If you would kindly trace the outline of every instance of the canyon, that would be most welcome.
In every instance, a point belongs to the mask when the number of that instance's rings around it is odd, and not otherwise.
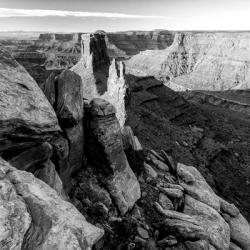
[[[181,90],[201,90],[222,91],[232,89],[249,89],[249,69],[250,51],[249,38],[250,34],[246,32],[180,32],[175,34],[174,41],[172,45],[163,51],[148,50],[140,53],[132,58],[127,63],[128,71],[137,75],[147,75],[149,74],[166,81],[167,86]]]
[[[0,207],[0,247],[5,250],[12,249],[75,249],[114,250],[118,249],[179,250],[208,249],[213,250],[250,249],[249,205],[250,161],[249,152],[250,138],[249,95],[247,77],[247,41],[246,34],[237,34],[232,46],[230,33],[216,39],[217,33],[180,33],[164,31],[140,32],[126,32],[110,34],[99,31],[92,34],[42,34],[38,40],[4,42],[0,49]],[[56,57],[48,63],[48,55],[52,50]],[[210,77],[220,69],[219,79]],[[235,74],[242,74],[238,82]],[[56,61],[61,55],[65,57],[60,61]],[[173,86],[181,86],[174,90]]]

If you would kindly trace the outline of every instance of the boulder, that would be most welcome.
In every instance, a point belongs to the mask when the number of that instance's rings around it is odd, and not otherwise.
[[[174,207],[172,202],[164,193],[160,193],[159,196],[159,203],[162,207],[163,209],[170,210],[174,210]]]
[[[229,248],[230,242],[230,230],[229,226],[217,211],[213,208],[195,199],[188,195],[186,195],[185,198],[185,202],[184,213],[189,215],[196,219],[204,229],[208,238],[210,242],[216,249],[221,250],[225,250]]]
[[[10,249],[8,246],[12,249],[19,249],[32,250],[37,249],[46,250],[77,249],[81,250],[90,249],[95,242],[103,236],[103,230],[96,227],[86,221],[82,214],[71,204],[61,199],[56,191],[43,182],[34,177],[33,174],[23,171],[18,170],[11,166],[5,161],[0,158],[0,165],[1,183],[3,188],[0,189],[0,208],[1,212],[0,229],[1,230],[0,243],[1,249]]]
[[[174,219],[165,219],[163,223],[166,230],[169,234],[174,235],[178,239],[186,241],[187,240],[196,241],[202,239],[206,239],[206,235],[201,225],[194,220],[193,222],[188,220],[189,221],[184,220]]]
[[[184,243],[186,248],[188,249],[186,250],[211,250],[215,249],[210,247],[212,247],[207,240],[200,240],[198,241],[187,241]]]
[[[245,218],[240,214],[236,217],[232,218],[231,219],[229,223],[231,234],[231,239],[240,247],[244,250],[250,250],[250,228],[249,224]]]
[[[145,162],[144,163],[144,169],[146,176],[152,179],[156,179],[158,177],[158,173],[148,164]]]
[[[167,172],[169,171],[169,167],[162,161],[157,158],[152,154],[150,154],[150,160],[155,167],[162,171],[166,171]]]
[[[58,77],[56,84],[56,112],[60,123],[62,127],[68,127],[77,124],[83,117],[83,97],[82,92],[83,92],[82,88],[83,88],[81,77],[72,71],[68,70],[64,70]]]
[[[124,214],[129,210],[140,197],[140,186],[136,177],[130,167],[123,149],[121,129],[115,114],[115,110],[113,106],[104,100],[100,99],[93,99],[90,104],[89,111],[88,109],[89,122],[86,133],[89,135],[86,139],[88,147],[86,148],[88,160],[101,174],[105,176],[103,179],[104,184],[118,207],[121,213]]]
[[[135,202],[139,199],[141,195],[140,186],[138,181],[135,175],[131,169],[126,159],[123,165],[124,165],[124,169],[116,171],[115,172],[114,174],[110,176],[105,180],[107,189],[121,213],[123,215],[130,209],[134,206]]]
[[[176,198],[179,199],[183,197],[183,191],[179,189],[175,188],[159,188],[161,192],[165,193],[168,197],[172,198]]]
[[[179,163],[178,162],[177,169],[177,173],[179,178],[180,184],[185,190],[186,193],[191,196],[195,199],[206,204],[211,207],[218,211],[220,211],[220,201],[219,197],[215,194],[211,187],[209,186],[204,178],[196,168],[192,166],[187,166],[183,164]]]
[[[242,250],[242,248],[241,248],[232,242],[230,242],[230,245],[229,250]]]
[[[33,146],[49,140],[59,133],[60,129],[55,112],[41,90],[33,79],[22,66],[17,63],[10,55],[7,51],[0,47],[0,128],[0,152],[7,150],[21,149]]]
[[[237,217],[238,216],[240,212],[238,208],[233,204],[230,203],[226,201],[221,198],[220,199],[220,208],[223,213],[227,213],[229,215],[233,217]]]

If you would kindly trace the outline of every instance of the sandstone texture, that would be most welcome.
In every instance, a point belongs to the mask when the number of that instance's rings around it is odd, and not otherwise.
[[[106,180],[104,182],[107,188],[122,214],[124,214],[133,207],[134,203],[140,198],[140,187],[136,177],[130,167],[123,149],[121,129],[115,114],[115,110],[112,105],[101,99],[93,99],[90,105],[89,111],[90,121],[89,119],[87,146],[88,144],[88,153],[89,159],[96,168],[106,176]]]
[[[123,32],[107,33],[107,39],[110,46],[108,46],[109,55],[112,56],[126,57],[131,56],[137,54],[141,51],[148,50],[162,50],[166,48],[172,44],[174,36],[173,32],[171,32],[164,30],[156,30],[154,31],[133,31]],[[116,47],[112,47],[112,45]],[[124,54],[125,51],[125,56]]]
[[[58,132],[44,132],[43,140],[20,147],[20,143],[26,143],[28,136],[23,138],[8,137],[11,148],[0,148],[0,225],[0,248],[5,250],[14,249],[76,249],[115,250],[119,249],[182,250],[210,250],[249,249],[249,224],[245,218],[249,215],[248,178],[247,158],[244,152],[247,148],[247,121],[236,123],[230,113],[226,114],[191,104],[181,95],[166,87],[163,82],[151,76],[138,77],[125,74],[124,65],[114,60],[110,63],[108,56],[108,39],[104,32],[100,31],[94,34],[72,35],[60,34],[47,34],[40,39],[58,53],[56,47],[59,41],[63,53],[80,54],[80,61],[71,70],[55,71],[39,85],[44,92],[43,98],[54,115]],[[165,57],[168,52],[167,61],[161,72],[169,72],[168,78],[163,78],[166,84],[194,70],[199,53],[195,50],[192,54],[192,58],[187,57],[187,37],[185,32],[176,36],[172,46],[162,51]],[[163,47],[167,43],[164,36],[159,39],[159,31],[145,46],[157,47],[161,42]],[[72,44],[76,45],[75,50],[70,50]],[[158,71],[158,61],[153,71]],[[15,60],[11,59],[7,62],[13,64]],[[231,92],[226,95],[234,96]]]
[[[106,43],[104,34],[100,33],[95,33],[93,34],[86,34],[82,35],[82,55],[79,61],[71,70],[80,76],[82,80],[83,87],[82,94],[84,98],[90,101],[94,98],[100,98],[104,99],[112,104],[116,109],[116,115],[118,119],[121,126],[123,127],[125,123],[126,116],[125,105],[125,97],[127,89],[126,82],[124,77],[125,71],[123,62],[118,65],[114,59],[110,66],[110,61],[108,56],[107,51]]]
[[[127,67],[129,72],[139,75],[152,75],[165,81],[166,85],[177,90],[182,90],[186,89],[193,90],[213,90],[213,91],[233,89],[249,89],[249,51],[249,33],[231,32],[226,33],[220,32],[183,32],[181,33],[176,33],[173,44],[169,47],[162,51],[147,50],[131,58],[127,63]]]
[[[10,55],[10,54],[1,47],[0,54],[0,73],[1,77],[0,82],[0,107],[0,139],[1,137],[0,148],[1,151],[16,148],[23,148],[38,144],[44,141],[49,140],[60,131],[55,113],[48,101],[36,83],[23,67],[16,62]]]
[[[17,170],[2,159],[0,159],[1,185],[3,187],[1,190],[1,237],[0,239],[1,249],[47,249],[91,249],[92,245],[104,234],[102,230],[88,223],[72,204],[62,200],[56,192],[45,183],[37,179],[31,174],[24,171]]]

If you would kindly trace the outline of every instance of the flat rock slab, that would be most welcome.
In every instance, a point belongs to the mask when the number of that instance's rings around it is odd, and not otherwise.
[[[0,152],[6,150],[16,148],[22,148],[30,146],[40,142],[47,141],[60,131],[56,115],[48,100],[47,100],[42,91],[32,77],[28,74],[26,70],[13,59],[7,51],[0,47]]]

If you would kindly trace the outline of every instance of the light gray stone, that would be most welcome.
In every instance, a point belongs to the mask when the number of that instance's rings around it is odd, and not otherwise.
[[[205,232],[211,243],[216,249],[221,250],[226,250],[229,248],[230,240],[230,230],[229,226],[217,211],[211,207],[195,199],[188,195],[186,195],[185,198],[185,202],[184,213],[189,215],[196,219],[202,226],[203,227]]]
[[[32,250],[36,249],[43,250],[60,250],[64,249],[71,250],[90,250],[92,246],[97,240],[101,238],[104,232],[100,229],[87,222],[83,216],[72,204],[61,199],[56,191],[40,180],[36,178],[30,173],[16,169],[0,158],[0,171],[4,179],[0,180],[5,182],[3,186],[0,190],[0,207],[1,213],[0,228],[1,232],[0,237],[0,243],[1,249],[8,250],[10,245],[17,246],[13,249],[19,249]]]
[[[185,192],[197,200],[202,202],[213,208],[217,211],[220,211],[220,201],[219,197],[215,194],[211,187],[209,186],[204,178],[196,168],[191,166],[187,166],[183,164],[179,163],[178,162],[177,169],[177,173],[180,181],[180,185],[185,189]]]

